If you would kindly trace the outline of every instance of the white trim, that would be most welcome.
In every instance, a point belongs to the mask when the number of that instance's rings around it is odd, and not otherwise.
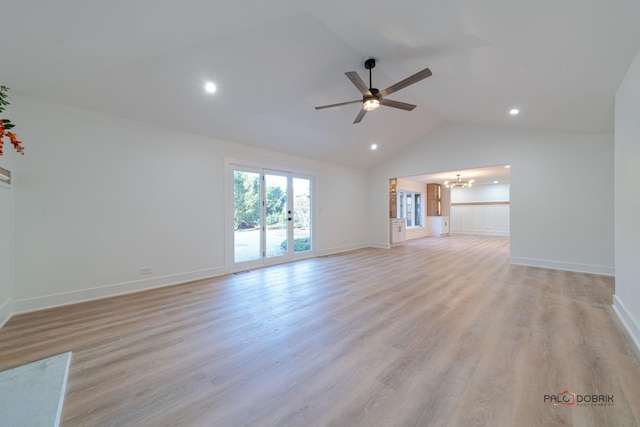
[[[338,246],[317,251],[317,256],[320,257],[349,251],[366,248],[369,246],[365,244],[352,244],[348,245]]]
[[[612,266],[605,266],[568,262],[538,259],[522,257],[510,257],[510,264],[562,270],[609,276],[615,276],[615,268]]]
[[[391,246],[388,242],[384,243],[369,242],[368,247],[380,249],[390,249],[391,247]]]
[[[225,272],[223,267],[213,268],[147,279],[103,286],[99,287],[55,294],[44,296],[13,301],[13,314],[23,313],[61,306],[121,295],[148,290],[205,279],[223,275]]]
[[[8,290],[9,292],[7,300],[0,304],[0,327],[1,329],[14,314],[14,306],[12,298],[14,292],[13,285],[13,273],[14,241],[13,237],[14,229],[14,194],[12,186],[15,180],[12,173],[11,184],[0,182],[0,188],[6,188],[9,192],[9,233],[8,237],[9,247],[9,277]]]
[[[245,271],[256,270],[273,266],[301,261],[318,257],[311,251],[306,251],[298,254],[304,254],[304,256],[297,256],[281,262],[272,264],[265,264],[258,262],[249,262],[238,265],[239,264],[235,264],[235,268],[230,271],[225,271],[225,274],[233,274]]]
[[[229,274],[242,271],[286,263],[302,259],[317,257],[316,241],[317,237],[316,228],[316,219],[318,215],[318,205],[316,201],[316,176],[305,172],[298,172],[290,169],[252,161],[246,161],[224,157],[224,198],[225,220],[224,230],[225,238],[225,273]],[[283,256],[268,258],[262,256],[258,259],[240,263],[236,263],[234,257],[234,233],[233,229],[234,215],[234,173],[236,169],[252,172],[259,173],[262,180],[266,174],[286,176],[292,193],[293,189],[293,179],[307,179],[310,183],[311,209],[311,250],[300,254],[292,252]],[[262,211],[261,215],[266,217],[264,210],[265,191],[266,187],[261,183],[260,203]],[[265,248],[264,233],[261,233],[261,247]],[[291,229],[289,239],[293,242],[293,229]]]
[[[0,329],[5,325],[8,320],[12,317],[13,313],[13,302],[10,298],[0,305]]]
[[[614,294],[613,299],[613,304],[612,306],[618,317],[627,331],[631,337],[639,351],[640,349],[640,328],[639,323],[618,297],[618,296]]]
[[[450,234],[461,234],[476,235],[499,236],[506,236],[506,237],[510,236],[510,231],[493,231],[489,230],[479,231],[460,229],[452,229]]]

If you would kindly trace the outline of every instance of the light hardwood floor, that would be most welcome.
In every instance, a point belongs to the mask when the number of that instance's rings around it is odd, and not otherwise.
[[[614,280],[608,277],[509,265],[508,238],[459,236],[416,240],[390,250],[366,249],[177,286],[16,316],[0,330],[0,370],[67,351],[73,351],[61,426],[606,426],[637,426],[640,420],[640,355],[611,309]],[[613,395],[613,406],[554,406],[543,397],[566,390],[582,395]]]

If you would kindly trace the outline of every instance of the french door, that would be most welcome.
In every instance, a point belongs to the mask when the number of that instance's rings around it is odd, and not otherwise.
[[[297,257],[301,258],[312,254],[312,180],[306,177],[296,176],[288,172],[233,166],[233,270],[285,262]]]

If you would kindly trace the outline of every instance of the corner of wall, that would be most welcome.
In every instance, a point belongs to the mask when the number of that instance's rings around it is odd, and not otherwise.
[[[640,147],[637,143],[640,135],[637,118],[640,113],[640,51],[638,51],[615,95],[615,120],[614,165],[615,176],[614,185],[614,218],[615,222],[614,233],[614,248],[616,272],[615,291],[613,307],[617,314],[640,351],[640,303],[640,265],[637,261],[638,245],[637,237],[640,232],[640,225],[637,220],[637,213],[640,208],[640,198],[636,190],[636,184],[640,178],[640,171],[637,166],[637,160],[640,155]]]
[[[13,308],[13,278],[12,274],[13,268],[13,183],[7,183],[3,181],[0,185],[0,234],[2,237],[0,240],[0,327],[1,329],[14,313]],[[15,180],[11,160],[12,150],[7,149],[5,153],[0,159],[0,166],[7,170],[11,171],[11,181]]]
[[[601,275],[615,277],[615,267],[580,263],[551,260],[540,259],[524,257],[516,257],[510,256],[510,264],[558,270],[569,271],[591,274]]]
[[[0,307],[0,329],[2,328],[11,317],[13,313],[13,302],[10,298],[8,300],[1,304]]]
[[[614,295],[613,300],[613,308],[625,328],[631,337],[639,351],[640,349],[640,325],[637,319],[635,319],[633,315],[626,307],[618,297],[617,295]]]
[[[369,247],[379,249],[390,249],[391,247],[391,245],[387,242],[370,242],[369,245]]]

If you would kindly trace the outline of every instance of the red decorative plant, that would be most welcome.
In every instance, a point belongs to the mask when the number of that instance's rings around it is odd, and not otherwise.
[[[10,128],[11,130],[14,126],[9,119],[0,119],[0,156],[4,155],[3,154],[3,140],[5,136],[8,137],[15,150],[22,155],[24,155],[24,148],[22,145],[21,141],[19,141],[14,133],[9,131]],[[5,86],[0,85],[0,114],[4,111],[5,107],[9,105],[9,98],[8,94],[9,88]]]

